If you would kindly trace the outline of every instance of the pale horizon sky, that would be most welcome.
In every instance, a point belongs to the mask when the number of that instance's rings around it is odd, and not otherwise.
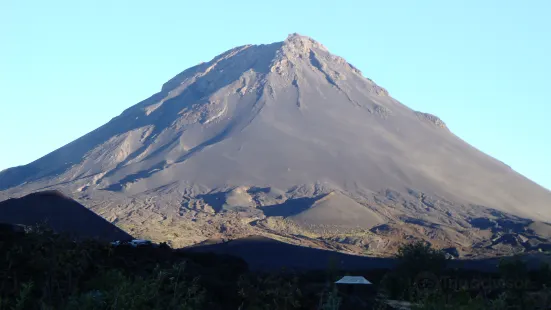
[[[504,162],[520,173],[551,190],[551,103],[548,92],[551,82],[551,2],[544,0],[523,2],[503,0],[427,1],[282,1],[269,2],[247,1],[106,1],[21,1],[7,0],[0,3],[0,170],[14,166],[28,164],[104,124],[127,108],[159,91],[162,84],[183,70],[239,45],[268,43],[282,41],[293,32],[309,36],[323,44],[333,53],[343,57],[404,104],[413,109],[434,114],[443,119],[454,133],[478,149]]]

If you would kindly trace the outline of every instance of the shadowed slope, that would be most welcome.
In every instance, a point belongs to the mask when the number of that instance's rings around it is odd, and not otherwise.
[[[127,240],[131,239],[131,236],[73,200],[64,196],[58,192],[40,192],[16,199],[10,199],[0,202],[0,223],[15,224],[30,226],[40,224],[46,224],[51,227],[54,231],[66,233],[78,238],[92,238],[104,241]]]
[[[352,255],[306,247],[287,244],[270,238],[254,236],[244,238],[227,242],[219,242],[213,241],[180,250],[185,251],[224,254],[235,256],[244,259],[252,270],[313,270],[326,270],[333,268],[340,270],[360,270],[389,269],[394,268],[397,262],[394,258],[377,258]],[[451,260],[446,263],[449,268],[457,268],[467,270],[477,270],[489,272],[496,272],[500,259],[483,259],[481,260]],[[516,258],[527,263],[529,268],[539,268],[542,262],[548,262],[549,258],[539,255],[525,255]]]
[[[245,260],[252,270],[272,270],[284,268],[288,270],[296,269],[299,270],[326,270],[333,264],[336,268],[345,270],[389,268],[394,264],[392,259],[380,258],[372,258],[339,253],[331,251],[292,245],[268,238],[256,236],[251,236],[242,239],[221,243],[203,245],[199,245],[181,250],[196,252],[210,252],[220,254],[227,254],[239,257]]]

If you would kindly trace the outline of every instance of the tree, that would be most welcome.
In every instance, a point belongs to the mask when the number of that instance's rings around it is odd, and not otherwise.
[[[414,299],[414,294],[418,293],[419,286],[432,285],[435,287],[429,287],[431,290],[437,286],[439,277],[446,266],[446,260],[445,252],[431,248],[430,244],[421,241],[404,245],[400,247],[395,257],[397,261],[397,265],[395,269],[384,277],[382,285],[385,294],[393,298],[410,299]]]
[[[431,245],[425,242],[421,241],[405,245],[400,247],[396,256],[398,263],[397,269],[408,274],[412,274],[416,275],[422,272],[428,272],[439,275],[445,267],[447,259],[443,251],[431,248]]]

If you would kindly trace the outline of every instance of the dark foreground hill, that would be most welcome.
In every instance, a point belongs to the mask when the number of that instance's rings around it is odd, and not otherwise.
[[[218,254],[227,254],[239,257],[245,260],[251,269],[255,270],[274,271],[283,269],[300,271],[311,270],[325,270],[331,268],[343,270],[378,269],[384,269],[391,268],[394,264],[394,260],[389,258],[375,258],[345,254],[337,252],[293,245],[264,237],[252,236],[245,238],[225,242],[209,244],[200,244],[196,246],[184,249],[185,251],[196,252],[210,252]]]
[[[316,270],[321,271],[333,268],[340,270],[356,271],[361,270],[393,269],[398,263],[395,258],[384,258],[370,257],[347,254],[326,250],[289,244],[265,237],[253,236],[225,242],[214,240],[181,250],[189,252],[214,253],[238,257],[246,261],[251,270],[264,271],[295,271],[302,272],[310,270]],[[469,271],[497,272],[502,258],[491,258],[487,259],[449,259],[446,266],[453,269],[457,268],[462,270]],[[517,255],[514,259],[524,262],[528,269],[538,269],[542,263],[551,263],[551,256],[544,254]]]
[[[80,239],[96,239],[109,242],[117,240],[128,240],[133,238],[130,235],[104,219],[77,202],[56,191],[46,191],[31,194],[21,198],[14,199],[10,199],[0,202],[0,223],[29,226],[33,226],[45,224],[56,232],[69,234]]]

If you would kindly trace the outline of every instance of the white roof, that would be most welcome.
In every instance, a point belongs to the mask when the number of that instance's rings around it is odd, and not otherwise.
[[[336,282],[334,283],[339,284],[357,284],[366,285],[373,284],[364,278],[365,277],[359,276],[344,276],[344,277]]]

